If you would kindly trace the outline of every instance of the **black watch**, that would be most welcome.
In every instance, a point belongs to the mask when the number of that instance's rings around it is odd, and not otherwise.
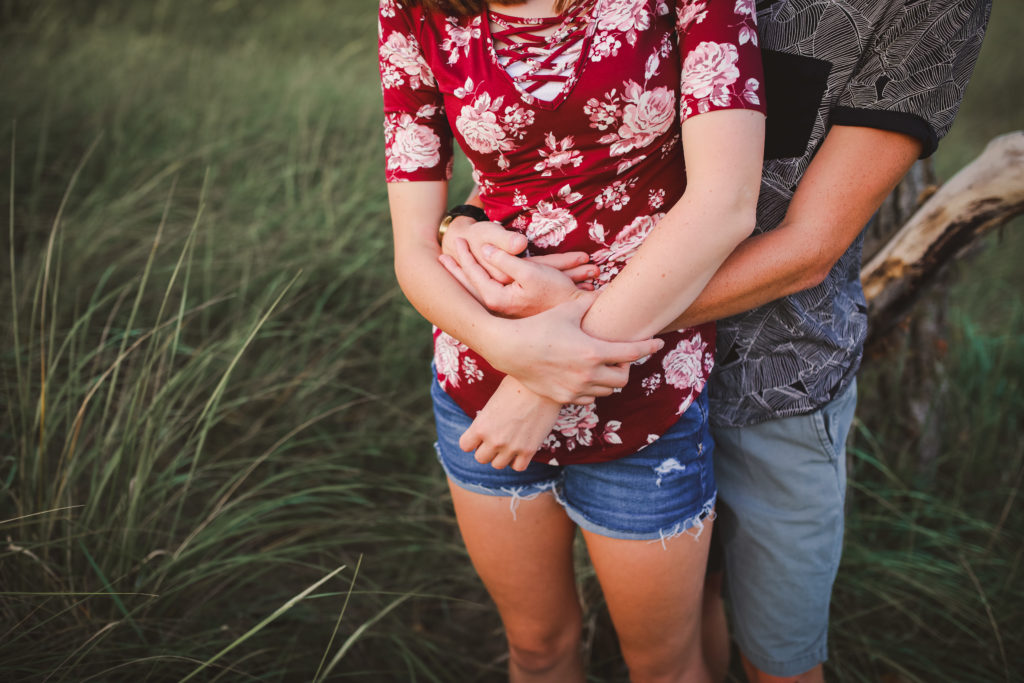
[[[457,217],[464,216],[472,218],[478,222],[487,221],[490,219],[482,208],[473,205],[463,204],[454,207],[448,210],[444,215],[438,229],[438,244],[442,243],[443,238],[446,231],[452,220]]]

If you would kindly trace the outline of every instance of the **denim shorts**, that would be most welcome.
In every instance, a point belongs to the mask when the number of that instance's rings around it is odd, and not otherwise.
[[[473,454],[461,450],[457,441],[473,422],[435,380],[431,389],[438,435],[436,446],[438,458],[450,480],[462,489],[485,495],[509,497],[513,517],[519,502],[551,491],[573,521],[583,529],[609,538],[660,541],[685,533],[698,537],[713,512],[717,492],[712,463],[713,441],[709,430],[706,392],[696,399],[673,426],[657,440],[632,454],[609,462],[554,466],[533,461],[522,473],[508,467],[499,470],[475,460]]]
[[[743,654],[760,670],[773,676],[787,677],[799,675],[827,659],[828,614],[832,588],[841,557],[846,480],[845,443],[852,422],[856,400],[855,382],[824,406],[809,414],[774,419],[757,425],[713,429],[717,445],[715,467],[720,487],[716,541],[721,540],[725,566],[724,584],[736,641]]]

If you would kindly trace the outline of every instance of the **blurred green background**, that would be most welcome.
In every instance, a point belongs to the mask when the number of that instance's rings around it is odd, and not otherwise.
[[[0,0],[0,183],[7,248],[0,288],[0,378],[0,679],[20,681],[260,680],[501,681],[504,646],[498,622],[460,546],[441,472],[433,459],[428,387],[429,327],[404,301],[391,272],[375,50],[374,2],[203,0]],[[1024,522],[1018,497],[1024,472],[1024,377],[1023,236],[1020,222],[987,239],[985,248],[955,268],[944,354],[934,372],[939,390],[926,435],[908,423],[906,398],[888,382],[909,360],[907,348],[873,360],[865,373],[852,450],[848,537],[834,602],[829,677],[836,681],[1015,681],[1024,677]],[[1019,72],[1024,4],[1002,0],[995,8],[990,32],[957,124],[935,157],[940,176],[949,177],[997,134],[1024,127],[1024,83]],[[588,661],[594,682],[625,679],[597,584],[580,553]],[[941,444],[939,457],[922,462],[918,445],[925,436]],[[464,173],[454,193],[469,188]]]

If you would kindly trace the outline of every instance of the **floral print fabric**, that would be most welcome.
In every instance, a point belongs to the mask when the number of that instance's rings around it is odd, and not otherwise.
[[[495,57],[487,15],[457,17],[400,6],[396,0],[380,0],[379,53],[385,117],[386,177],[389,182],[449,179],[453,137],[468,156],[488,217],[528,236],[531,254],[579,250],[588,252],[601,273],[594,284],[600,289],[615,277],[686,186],[679,127],[688,117],[722,109],[763,109],[762,76],[752,0],[596,0],[591,10],[579,57],[563,90],[550,102],[520,91]],[[714,325],[662,334],[667,344],[661,351],[634,364],[626,388],[589,406],[566,406],[535,460],[562,464],[610,460],[638,450],[667,430],[703,389],[713,363]],[[441,331],[435,331],[435,363],[440,384],[470,416],[482,408],[503,376],[470,348]]]

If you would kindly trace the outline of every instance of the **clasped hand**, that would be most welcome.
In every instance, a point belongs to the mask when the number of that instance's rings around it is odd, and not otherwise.
[[[508,318],[487,358],[490,363],[508,375],[459,442],[465,451],[476,451],[476,460],[501,468],[511,464],[518,471],[526,467],[554,425],[562,403],[589,404],[599,396],[607,396],[627,383],[630,363],[659,350],[664,343],[656,339],[633,342],[609,342],[589,336],[581,330],[581,321],[596,296],[587,282],[598,274],[584,252],[520,258],[512,254],[525,249],[525,237],[490,223],[478,223],[467,231],[445,235],[445,252],[438,259],[472,295],[493,313]]]

